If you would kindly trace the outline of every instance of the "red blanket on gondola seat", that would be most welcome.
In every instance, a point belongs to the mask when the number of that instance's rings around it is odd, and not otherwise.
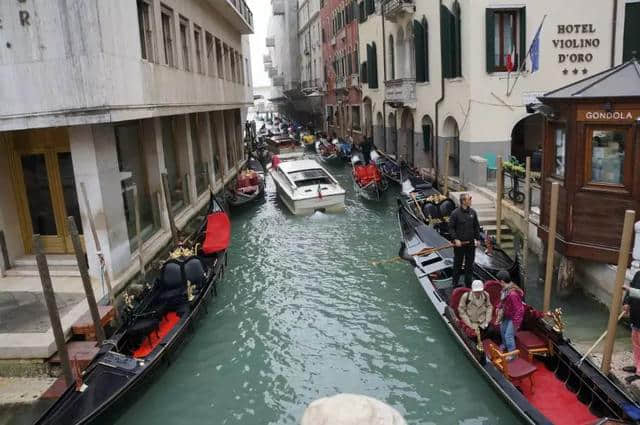
[[[227,249],[230,243],[231,229],[230,221],[226,213],[222,212],[216,212],[208,215],[205,238],[203,244],[202,249],[205,254],[212,254]]]
[[[379,171],[376,166],[372,164],[367,165],[356,165],[354,168],[355,177],[357,182],[360,186],[364,186],[369,184],[372,182],[381,183],[382,177]]]

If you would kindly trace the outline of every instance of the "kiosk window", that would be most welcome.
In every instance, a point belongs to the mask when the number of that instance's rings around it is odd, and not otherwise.
[[[621,129],[595,129],[591,131],[590,148],[587,152],[591,160],[590,167],[587,167],[588,177],[588,181],[592,183],[597,183],[623,185],[625,181],[624,177],[624,173],[626,142],[626,131]]]
[[[553,173],[553,177],[564,178],[565,174],[566,152],[566,128],[563,126],[559,126],[554,129],[554,152]]]

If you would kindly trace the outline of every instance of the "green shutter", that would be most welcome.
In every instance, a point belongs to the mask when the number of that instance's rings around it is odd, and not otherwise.
[[[377,50],[375,42],[371,46],[371,62],[369,63],[369,67],[371,70],[371,77],[369,81],[369,88],[378,88],[378,79],[377,54]]]
[[[424,152],[429,152],[431,149],[431,126],[427,125],[423,125],[422,127],[423,135],[423,148]]]
[[[429,74],[429,40],[428,27],[428,23],[425,17],[423,17],[422,23],[424,34],[423,40],[424,46],[424,53],[425,75],[425,81],[430,81]]]
[[[373,82],[372,68],[373,69],[372,49],[371,45],[367,44],[366,48],[367,50],[367,79],[370,89]]]
[[[450,23],[450,13],[447,7],[441,4],[440,17],[441,47],[441,51],[442,73],[444,78],[451,78],[452,76],[451,62],[452,58],[452,49],[453,47],[450,38],[451,33],[449,29]]]
[[[634,56],[633,52],[635,51],[635,58],[640,60],[640,3],[637,2],[633,3],[627,3],[625,9],[624,33],[623,40],[623,61],[625,62],[631,60]]]
[[[363,0],[359,5],[359,21],[360,23],[364,23],[366,21],[367,17],[365,9],[365,4]]]
[[[525,62],[527,54],[527,42],[526,19],[526,7],[522,7],[520,10],[519,22],[520,26],[519,36],[520,36],[519,54],[518,63],[515,65],[523,68],[524,70],[526,65]]]
[[[422,24],[415,19],[413,24],[414,30],[415,50],[416,78],[416,82],[423,82],[427,81],[426,78],[425,60],[424,53],[425,48],[424,43],[424,30]]]
[[[495,18],[494,9],[487,8],[486,11],[486,67],[487,73],[495,73]]]
[[[366,4],[367,12],[368,15],[371,15],[375,13],[375,5],[374,0],[366,0]]]
[[[368,66],[367,68],[368,62],[364,62],[361,64],[361,68],[360,72],[362,83],[368,83]]]
[[[459,2],[456,0],[453,5],[452,24],[452,30],[453,32],[452,37],[454,44],[453,67],[454,77],[462,77],[461,66],[461,10]]]

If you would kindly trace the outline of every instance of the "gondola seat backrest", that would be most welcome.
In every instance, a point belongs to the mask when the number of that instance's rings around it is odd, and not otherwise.
[[[459,317],[458,310],[459,303],[461,298],[464,293],[470,292],[470,288],[464,288],[460,287],[455,289],[454,290],[451,295],[449,304],[452,309],[453,309],[455,313],[457,318],[460,319]]]
[[[430,202],[426,202],[423,207],[423,213],[425,217],[435,219],[440,219],[441,217],[439,208],[434,203]]]
[[[446,217],[450,216],[453,211],[454,211],[456,207],[454,201],[450,199],[446,199],[439,204],[439,208],[441,217]]]
[[[168,260],[163,266],[161,270],[160,279],[161,287],[165,290],[173,290],[181,287],[186,285],[185,280],[183,274],[182,265],[179,261],[175,260]]]
[[[185,261],[183,265],[184,275],[185,279],[200,288],[204,286],[206,282],[206,274],[204,265],[201,259],[197,257],[191,257]]]
[[[502,286],[500,282],[496,280],[491,280],[486,282],[484,286],[484,290],[489,294],[490,300],[493,307],[493,312],[492,323],[496,325],[499,303],[500,305]]]

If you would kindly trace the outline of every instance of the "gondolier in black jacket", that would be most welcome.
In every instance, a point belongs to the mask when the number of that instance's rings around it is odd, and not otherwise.
[[[471,208],[472,198],[469,194],[465,193],[460,195],[460,207],[456,208],[451,214],[449,220],[449,229],[450,235],[454,243],[453,287],[458,286],[461,271],[464,261],[465,286],[470,288],[473,278],[473,266],[475,259],[475,250],[477,243],[481,240],[480,227],[476,211]]]

